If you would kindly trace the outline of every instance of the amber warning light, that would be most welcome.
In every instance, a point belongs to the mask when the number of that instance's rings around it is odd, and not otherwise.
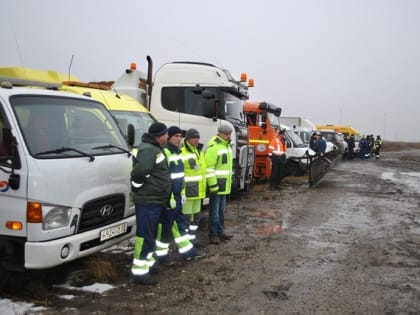
[[[7,221],[5,225],[7,229],[12,230],[22,230],[23,224],[22,226],[22,222],[16,221]]]

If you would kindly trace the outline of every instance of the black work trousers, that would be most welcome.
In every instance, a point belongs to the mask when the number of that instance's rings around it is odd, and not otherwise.
[[[279,187],[280,182],[284,175],[284,170],[286,166],[286,160],[285,155],[281,155],[283,156],[274,156],[271,158],[272,166],[271,172],[270,183],[271,187],[275,187],[275,188]]]

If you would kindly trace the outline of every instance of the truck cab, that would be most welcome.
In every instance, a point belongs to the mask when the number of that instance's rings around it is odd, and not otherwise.
[[[248,96],[248,85],[235,79],[228,70],[220,68],[208,63],[192,62],[173,62],[162,65],[155,74],[153,82],[148,83],[150,89],[142,84],[147,80],[143,73],[135,69],[129,69],[113,84],[118,91],[138,98],[149,99],[148,107],[153,116],[168,126],[174,125],[185,131],[191,128],[197,129],[200,133],[203,150],[211,137],[217,134],[218,127],[222,124],[228,125],[233,130],[231,143],[234,157],[233,183],[232,190],[247,190],[252,180],[252,170],[254,163],[254,146],[248,144],[248,131],[243,111],[243,105]],[[145,93],[149,96],[144,97]],[[149,68],[149,77],[151,77]]]
[[[308,168],[310,156],[316,155],[290,127],[280,124],[280,118],[282,109],[276,105],[266,102],[255,102],[247,101],[244,105],[244,111],[247,121],[250,138],[249,143],[255,146],[256,158],[256,162],[254,166],[254,178],[259,179],[268,178],[271,174],[271,162],[268,156],[268,146],[271,140],[274,136],[274,128],[284,129],[284,134],[287,144],[287,148],[286,152],[288,173],[293,174],[299,174],[303,172]]]
[[[99,251],[134,236],[135,232],[135,219],[134,206],[130,200],[130,176],[132,161],[129,145],[132,141],[125,139],[116,122],[103,104],[88,97],[59,91],[60,84],[56,80],[58,76],[52,72],[38,81],[30,81],[27,75],[20,77],[19,72],[9,68],[0,68],[0,77],[2,81],[0,90],[0,285],[5,285],[11,271],[23,271],[29,269],[44,269],[56,266]]]
[[[128,126],[134,126],[134,155],[136,151],[136,148],[141,142],[142,135],[147,132],[150,125],[157,120],[153,116],[143,105],[133,98],[124,94],[120,94],[116,91],[109,90],[109,87],[96,84],[84,83],[76,81],[64,81],[60,89],[60,90],[88,96],[104,104],[116,120],[121,130],[126,137],[128,137]]]

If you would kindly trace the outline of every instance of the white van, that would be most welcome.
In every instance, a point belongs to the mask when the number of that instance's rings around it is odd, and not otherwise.
[[[135,215],[134,206],[130,201],[130,174],[132,167],[132,158],[129,146],[112,116],[101,103],[84,96],[40,88],[14,86],[8,82],[2,82],[0,88],[0,287],[5,284],[11,270],[20,271],[27,269],[43,269],[59,265],[101,250],[131,237],[135,235]]]

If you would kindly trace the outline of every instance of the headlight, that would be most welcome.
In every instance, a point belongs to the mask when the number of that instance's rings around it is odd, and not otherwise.
[[[43,229],[46,230],[50,230],[68,226],[70,222],[71,214],[71,208],[52,207],[49,211],[47,210],[43,220]]]

